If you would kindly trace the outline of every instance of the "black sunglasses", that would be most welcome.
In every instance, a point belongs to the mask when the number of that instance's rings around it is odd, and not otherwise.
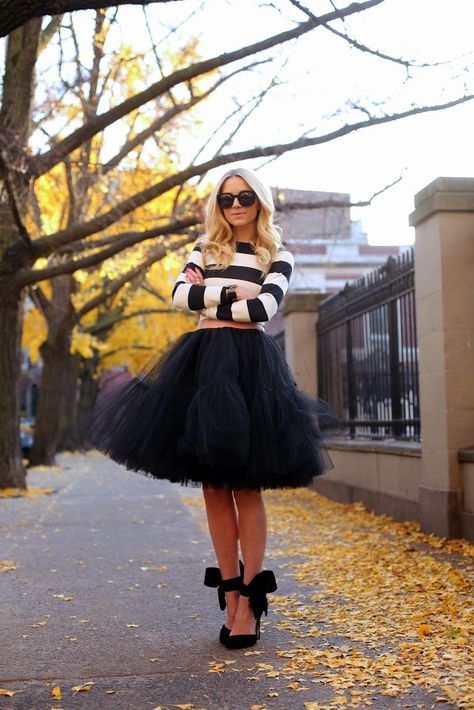
[[[237,198],[240,206],[245,207],[249,207],[255,203],[257,196],[255,192],[251,190],[244,190],[235,195],[231,193],[224,192],[217,195],[217,201],[219,205],[222,209],[229,209],[233,206],[235,197]]]

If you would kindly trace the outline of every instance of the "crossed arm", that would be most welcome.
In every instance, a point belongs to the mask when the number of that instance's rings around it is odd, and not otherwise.
[[[282,300],[288,288],[294,263],[293,255],[288,250],[282,250],[277,253],[271,265],[258,296],[254,296],[252,292],[241,285],[237,286],[237,300],[230,302],[226,302],[226,296],[222,286],[204,286],[204,269],[200,250],[195,247],[191,253],[190,258],[177,278],[172,293],[172,303],[178,308],[191,311],[201,311],[202,315],[220,320],[230,320],[244,322],[263,322],[268,321],[275,315]]]

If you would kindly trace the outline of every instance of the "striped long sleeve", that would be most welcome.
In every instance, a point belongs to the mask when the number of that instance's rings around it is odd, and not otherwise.
[[[199,244],[194,244],[189,259],[178,276],[172,290],[171,299],[174,306],[181,309],[189,311],[197,311],[221,304],[226,304],[226,298],[223,290],[223,286],[191,284],[185,281],[185,270],[189,267],[196,271],[200,271],[204,278],[205,274],[201,251]]]
[[[209,307],[202,311],[201,316],[223,320],[230,320],[244,322],[265,322],[270,320],[277,312],[280,304],[288,289],[294,265],[293,255],[288,250],[282,250],[277,253],[261,286],[260,293],[254,298],[238,300],[230,304],[222,304]]]

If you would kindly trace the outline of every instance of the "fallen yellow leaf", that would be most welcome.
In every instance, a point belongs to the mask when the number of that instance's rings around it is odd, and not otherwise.
[[[53,493],[57,490],[51,487],[30,486],[26,489],[12,487],[3,489],[0,490],[0,497],[6,497],[4,498],[15,497],[34,497]],[[53,468],[59,468],[58,466]]]
[[[11,697],[15,694],[16,691],[12,691],[7,689],[1,688],[0,689],[0,696],[4,696]]]
[[[95,683],[96,682],[90,681],[86,682],[86,683],[72,687],[73,692],[74,690],[74,695],[78,693],[79,692],[90,691],[90,690]]]
[[[56,698],[60,698],[62,697],[61,690],[59,686],[56,686],[52,688],[51,693],[52,697]]]
[[[10,571],[12,571],[16,569],[16,564],[14,561],[10,560],[0,560],[0,573]]]
[[[431,635],[431,628],[429,624],[423,623],[418,626],[417,632],[420,637],[425,636]]]

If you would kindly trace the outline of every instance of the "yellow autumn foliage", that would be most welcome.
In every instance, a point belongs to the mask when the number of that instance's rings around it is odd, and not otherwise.
[[[34,182],[36,208],[27,216],[27,225],[33,239],[65,229],[77,221],[87,222],[124,200],[177,171],[180,137],[188,132],[196,118],[189,119],[185,113],[166,124],[162,131],[129,153],[118,165],[104,173],[103,168],[121,145],[151,125],[160,113],[164,113],[174,106],[170,95],[165,95],[128,114],[114,125],[114,144],[112,150],[107,130],[93,137],[89,149],[79,148],[71,153],[68,166],[61,162]],[[139,310],[169,309],[172,284],[181,267],[182,255],[170,254],[150,270],[147,277],[165,300],[161,302],[140,287],[140,278],[126,285],[97,309],[86,313],[73,330],[71,351],[87,359],[100,353],[101,369],[123,365],[135,372],[153,352],[162,350],[174,337],[195,326],[195,317],[179,313],[151,313],[125,319],[110,330],[106,338],[89,331],[105,312],[127,316]],[[131,247],[93,267],[79,269],[74,275],[69,299],[77,311],[104,292],[104,287],[143,262],[152,247],[159,242],[155,238]],[[94,242],[130,231],[145,231],[167,223],[176,209],[177,187],[126,215],[103,231],[89,237],[87,252],[79,251],[76,256],[55,254],[48,258],[39,258],[33,266],[37,271],[60,263],[65,259],[80,259],[86,254],[95,254]],[[113,67],[114,82],[105,93],[104,102],[114,105],[141,91],[156,79],[149,62],[129,44],[124,43],[113,57],[104,57],[102,68],[103,77]],[[23,342],[33,362],[38,361],[39,349],[47,334],[47,326],[41,313],[32,305],[25,314]],[[170,72],[199,59],[198,38],[179,49],[163,46],[163,67]],[[84,122],[83,105],[77,97],[69,95],[66,102],[58,96],[54,111],[66,119],[63,123],[69,132]],[[204,187],[185,184],[179,194],[179,203],[192,206],[203,197]],[[216,73],[211,73],[191,83],[194,96],[204,92]],[[189,100],[189,84],[174,90],[175,100]],[[105,42],[108,28],[107,21],[94,41],[97,47]],[[47,299],[52,297],[50,282],[46,280],[39,285]],[[89,181],[92,187],[86,193],[74,192],[78,186]],[[59,130],[55,138],[59,140],[64,137]],[[176,236],[166,240],[172,244]]]
[[[47,335],[47,326],[44,318],[40,311],[35,307],[30,307],[25,313],[24,318],[22,336],[22,349],[27,348],[30,359],[33,365],[37,363],[39,355],[39,349],[41,345],[45,340]]]
[[[183,333],[196,327],[197,321],[195,316],[181,312],[173,313],[152,313],[124,319],[115,326],[107,340],[107,347],[101,351],[100,370],[118,366],[127,367],[133,375],[141,369],[148,359],[168,346],[171,341]],[[139,287],[129,300],[123,310],[123,316],[151,309],[171,309],[171,290],[176,277],[182,267],[181,259],[175,254],[170,254],[165,260],[155,263],[148,272],[147,281],[152,288],[163,296],[164,301],[158,300],[157,296]]]

